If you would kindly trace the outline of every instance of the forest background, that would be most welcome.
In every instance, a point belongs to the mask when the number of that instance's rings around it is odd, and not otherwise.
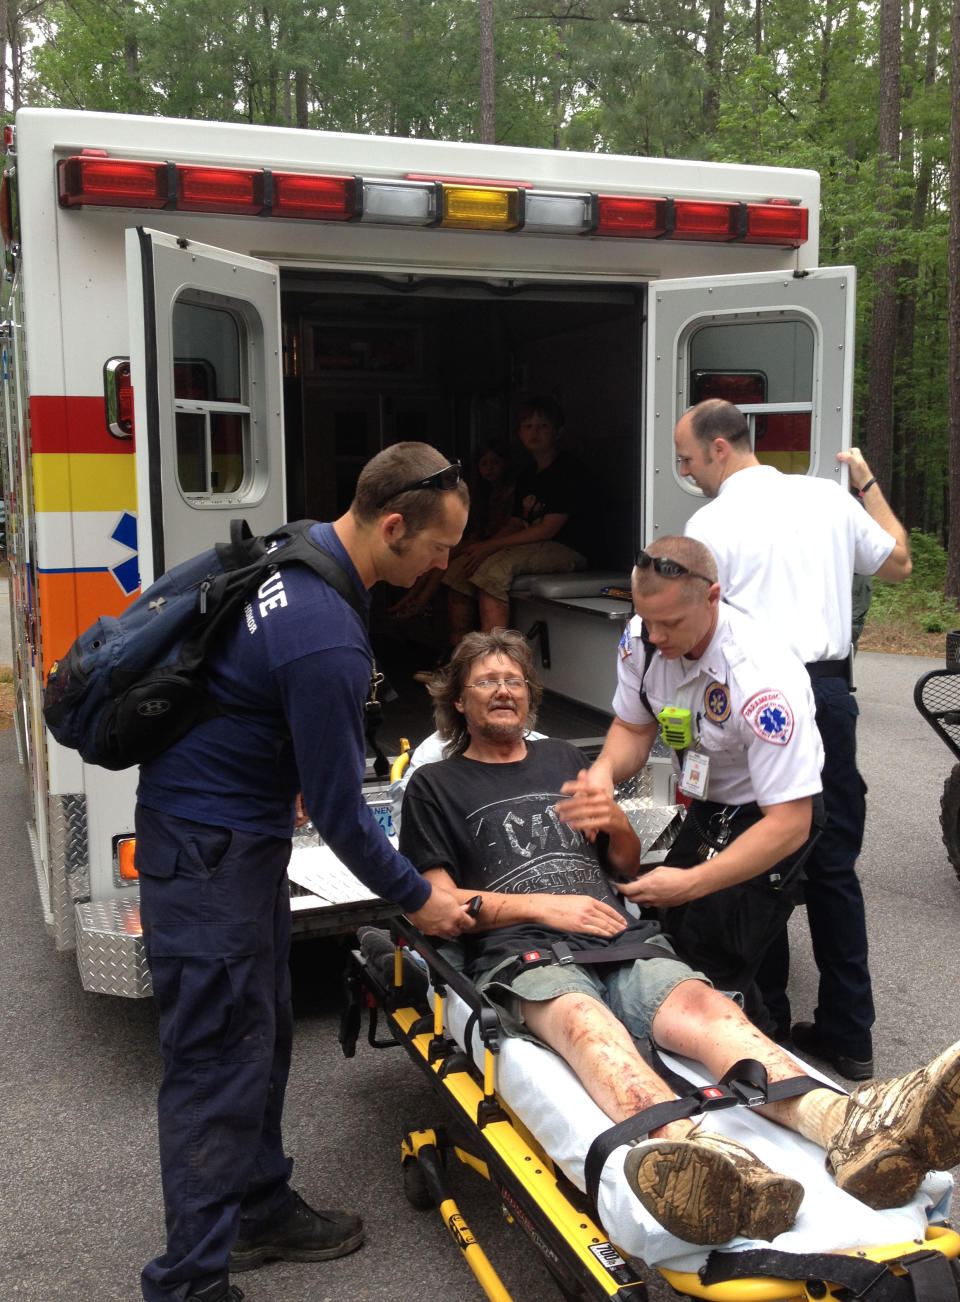
[[[951,80],[950,47],[960,48],[960,0],[665,0],[342,0],[334,5],[285,0],[0,0],[0,37],[7,45],[0,67],[0,110],[5,121],[23,104],[288,125],[304,128],[812,168],[822,175],[821,265],[855,263],[859,273],[854,437],[923,555],[919,629],[933,635],[955,622],[960,572],[960,76]]]

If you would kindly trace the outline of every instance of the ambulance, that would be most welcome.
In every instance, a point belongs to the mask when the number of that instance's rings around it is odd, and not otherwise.
[[[630,605],[603,589],[627,583],[637,545],[680,530],[701,496],[677,471],[671,435],[680,413],[703,397],[725,396],[747,413],[759,457],[790,472],[841,478],[834,454],[850,440],[855,269],[818,267],[819,176],[806,170],[513,148],[49,109],[23,109],[8,132],[0,202],[8,290],[2,330],[3,456],[17,704],[16,735],[33,802],[29,830],[43,913],[57,949],[76,948],[84,988],[134,997],[148,994],[131,843],[137,774],[88,767],[44,732],[41,707],[46,672],[99,613],[118,613],[164,569],[228,536],[232,517],[264,533],[286,519],[332,519],[348,505],[359,468],[378,450],[397,439],[424,439],[469,466],[486,439],[505,436],[517,392],[550,393],[563,403],[567,439],[589,470],[597,548],[588,573],[518,583],[510,620],[532,637],[546,686],[559,697],[609,712],[618,640]],[[294,901],[301,930],[343,930],[376,916],[379,901],[328,902],[305,891]]]

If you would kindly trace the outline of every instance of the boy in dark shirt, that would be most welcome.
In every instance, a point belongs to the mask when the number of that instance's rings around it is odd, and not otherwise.
[[[527,399],[518,408],[518,437],[533,461],[518,476],[512,518],[493,538],[469,544],[450,565],[443,581],[449,590],[450,639],[453,646],[474,626],[474,602],[478,608],[482,631],[508,625],[510,588],[515,576],[522,573],[557,573],[585,569],[590,542],[584,488],[586,472],[574,456],[560,448],[563,419],[559,404],[547,395]]]

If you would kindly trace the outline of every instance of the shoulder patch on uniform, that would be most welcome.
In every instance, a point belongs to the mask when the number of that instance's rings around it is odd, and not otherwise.
[[[632,653],[632,638],[628,622],[625,627],[619,643],[618,650],[620,658],[623,659],[628,658]]]
[[[724,683],[714,680],[706,687],[704,695],[704,710],[706,718],[711,722],[718,725],[722,724],[729,718],[731,711],[731,705],[729,689]]]
[[[741,714],[756,735],[763,740],[775,744],[786,745],[791,739],[794,727],[794,717],[790,706],[783,693],[776,689],[763,689],[749,698],[742,707]]]

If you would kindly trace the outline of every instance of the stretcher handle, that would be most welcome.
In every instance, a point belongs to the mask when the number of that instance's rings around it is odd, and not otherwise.
[[[434,988],[442,993],[443,986],[452,989],[470,1008],[476,1017],[482,1044],[493,1053],[498,1053],[500,1046],[500,1022],[495,1010],[486,1003],[473,983],[443,958],[428,939],[403,915],[391,919],[389,923],[390,930],[395,939],[399,936],[424,959],[430,972]]]

